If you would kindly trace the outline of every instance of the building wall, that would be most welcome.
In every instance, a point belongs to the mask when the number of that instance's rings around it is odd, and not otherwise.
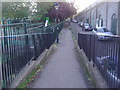
[[[96,15],[96,9],[98,8],[94,7],[95,8],[91,9],[91,25],[94,27],[96,27],[96,17],[97,13]]]
[[[117,19],[118,22],[118,4],[117,2],[113,3],[114,2],[109,2],[108,5],[108,9],[107,22],[107,28],[110,29],[111,29],[111,25],[112,21],[111,23],[111,19],[114,13],[115,15],[116,13]],[[117,35],[118,33],[118,23],[117,24]]]
[[[111,30],[111,26],[112,20],[111,19],[114,13],[115,15],[116,13],[117,21],[118,21],[118,4],[119,6],[118,2],[103,2],[101,3],[100,3],[96,5],[95,5],[92,7],[88,7],[87,10],[85,10],[78,15],[78,19],[79,17],[78,21],[80,21],[82,18],[84,23],[88,17],[89,19],[90,17],[90,22],[89,23],[94,27],[96,27],[96,25],[98,22],[100,14],[103,21],[103,26],[109,28],[107,29]],[[120,32],[118,29],[118,23],[117,24],[117,34],[119,34]]]
[[[101,14],[101,18],[103,19],[103,26],[106,27],[106,3],[103,3],[98,6],[97,7],[97,18],[98,20]]]
[[[120,0],[118,3],[118,35],[120,35]]]
[[[85,14],[86,18],[85,21],[89,23],[92,23],[90,22],[91,20],[91,16],[90,18],[91,14],[90,16],[91,11],[89,9]]]
[[[77,20],[80,21],[84,22],[86,18],[85,13],[81,13],[80,16],[79,15]]]

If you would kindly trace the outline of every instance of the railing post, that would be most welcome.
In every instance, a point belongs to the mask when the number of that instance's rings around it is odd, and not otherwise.
[[[91,45],[92,49],[91,47],[92,53],[91,51],[92,55],[93,67],[95,66],[95,60],[96,48],[95,50],[96,46],[95,43],[96,45],[96,40],[95,42],[96,38],[95,35],[92,35],[92,44]]]
[[[26,53],[27,61],[28,59],[29,55],[28,57],[29,53],[29,44],[28,39],[28,35],[25,35],[25,41]],[[24,18],[24,33],[27,34],[27,29],[26,18]]]
[[[43,24],[42,29],[42,33],[44,33],[44,30],[45,28]]]
[[[2,81],[3,81],[2,76],[2,43],[1,45],[2,41],[1,43],[2,39],[0,37],[0,89],[1,89],[3,84]]]
[[[26,35],[27,33],[27,27],[26,22],[26,18],[24,18],[24,31]]]
[[[35,35],[32,35],[32,39],[34,44],[34,61],[37,57],[35,56],[37,55],[36,46]]]
[[[119,43],[119,45],[118,58],[118,65],[117,74],[119,75],[117,75],[120,80],[120,39],[119,39],[118,43],[119,41],[118,45]],[[120,87],[120,86],[119,85],[119,87]]]

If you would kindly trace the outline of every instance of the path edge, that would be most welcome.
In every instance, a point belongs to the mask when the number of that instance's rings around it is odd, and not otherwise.
[[[92,80],[89,82],[92,82],[94,85],[93,84],[94,88],[109,88],[104,79],[95,65],[94,66],[93,68],[93,64],[95,64],[91,61],[89,61],[86,55],[83,50],[82,48],[81,50],[76,39],[73,32],[71,31],[73,36],[74,44],[75,42],[74,46],[79,57],[79,61],[80,59],[86,69]]]
[[[38,57],[36,61],[32,61],[24,67],[21,71],[17,76],[13,82],[8,88],[17,88],[26,80],[28,75],[32,73],[32,71],[36,69],[38,66],[39,65],[41,65],[41,67],[44,65],[47,59],[52,53],[56,46],[55,42],[49,49],[45,49],[42,54]]]

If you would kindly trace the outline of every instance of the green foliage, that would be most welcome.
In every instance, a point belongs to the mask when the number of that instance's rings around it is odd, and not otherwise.
[[[48,11],[46,11],[50,9],[48,8],[50,8],[55,4],[52,2],[37,2],[37,12],[38,10],[37,14],[41,14],[44,15],[48,13]]]
[[[2,16],[6,18],[17,18],[28,17],[29,13],[29,5],[28,7],[29,3],[25,2],[3,2],[2,5]]]
[[[45,18],[48,13],[48,11],[52,6],[53,8],[54,3],[52,2],[37,2],[37,9],[36,7],[37,12],[34,12],[34,15],[32,15],[32,18],[34,22],[43,21],[45,21]]]
[[[42,15],[33,15],[32,17],[31,15],[31,19],[35,24],[35,22],[39,22],[41,19]]]
[[[55,4],[52,2],[38,2],[35,4],[32,4],[32,2],[3,2],[2,5],[2,16],[6,18],[20,18],[27,17],[31,17],[31,18],[33,21],[34,22],[44,21],[47,13],[48,13],[49,8],[50,8]],[[36,8],[35,6],[36,5]]]
[[[27,77],[24,82],[23,82],[16,88],[27,88],[28,84],[33,81],[36,76],[38,73],[38,71],[39,73],[41,69],[42,71],[42,67],[43,68],[41,64],[39,64]]]

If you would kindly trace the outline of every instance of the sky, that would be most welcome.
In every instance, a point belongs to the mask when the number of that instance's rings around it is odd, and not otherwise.
[[[78,11],[79,12],[83,10],[90,5],[96,1],[97,0],[75,0],[75,4],[74,2],[75,7],[77,7]]]
[[[90,5],[96,1],[97,0],[66,0],[69,2],[74,2],[74,6],[78,9],[77,11],[79,12],[83,10]]]
[[[77,7],[78,11],[79,12],[83,10],[92,4],[92,3],[97,2],[116,2],[120,1],[120,0],[65,0],[69,2],[74,2],[74,6]]]

